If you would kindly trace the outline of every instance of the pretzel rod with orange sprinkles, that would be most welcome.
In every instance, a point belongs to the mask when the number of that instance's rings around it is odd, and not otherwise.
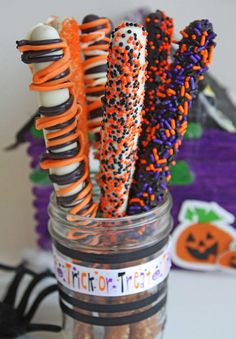
[[[134,166],[137,150],[137,141],[140,133],[140,129],[143,111],[144,88],[146,73],[146,62],[145,57],[146,37],[147,33],[142,25],[124,22],[113,31],[111,44],[109,50],[108,60],[107,81],[105,89],[104,106],[104,115],[102,125],[100,167],[100,184],[101,190],[100,207],[104,217],[119,217],[124,215],[126,210],[130,186],[134,170]]]
[[[208,66],[212,60],[212,56],[215,45],[214,40],[216,35],[213,31],[211,23],[207,20],[200,20],[192,23],[186,28],[181,33],[183,37],[175,54],[173,63],[170,69],[166,71],[166,78],[165,83],[158,88],[156,100],[151,108],[150,118],[144,117],[142,131],[139,142],[139,156],[130,193],[128,211],[129,215],[135,214],[147,211],[155,207],[162,201],[164,196],[167,191],[170,178],[170,166],[174,164],[174,160],[180,146],[187,127],[187,116],[193,100],[196,98],[198,91],[198,81],[203,79],[203,74],[208,70]]]
[[[83,68],[85,83],[88,114],[88,124],[89,130],[92,136],[92,143],[95,150],[95,158],[99,158],[100,132],[103,113],[103,106],[100,98],[104,95],[106,79],[108,50],[110,42],[110,36],[112,29],[111,21],[107,18],[100,18],[96,15],[86,15],[84,18],[80,26],[81,32],[81,46],[84,57]]]
[[[93,202],[92,195],[92,185],[89,178],[88,158],[85,152],[85,143],[83,134],[79,128],[80,116],[82,108],[77,102],[74,85],[71,80],[70,57],[68,45],[59,36],[58,32],[51,26],[40,24],[33,29],[30,34],[28,40],[22,40],[17,42],[17,46],[22,55],[22,61],[27,64],[31,64],[33,72],[32,84],[30,85],[30,89],[38,92],[40,105],[36,122],[36,128],[43,129],[46,147],[46,152],[41,161],[41,169],[49,169],[49,176],[53,183],[55,190],[58,204],[63,207],[67,208],[70,214],[79,214],[83,216],[96,216],[97,204]]]

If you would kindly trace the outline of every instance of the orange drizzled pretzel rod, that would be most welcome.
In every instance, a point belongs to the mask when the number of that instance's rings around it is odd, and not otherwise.
[[[47,22],[56,29],[63,40],[66,41],[70,51],[71,60],[70,64],[71,74],[71,81],[74,83],[75,95],[79,104],[81,107],[79,129],[83,135],[86,153],[88,154],[89,149],[88,138],[88,132],[87,109],[85,91],[85,85],[83,69],[83,63],[81,47],[81,34],[79,25],[77,21],[73,18],[65,18],[61,23],[57,17],[51,17]]]
[[[36,128],[44,130],[45,142],[47,151],[40,162],[43,169],[49,169],[51,179],[54,185],[58,204],[69,209],[70,215],[77,214],[84,216],[96,216],[97,205],[92,201],[92,185],[89,178],[88,158],[85,152],[83,135],[78,126],[80,122],[81,106],[77,104],[74,85],[71,80],[70,63],[70,56],[69,49],[66,42],[62,41],[54,28],[47,25],[39,25],[31,32],[29,40],[22,40],[17,43],[19,49],[22,53],[22,61],[28,64],[32,64],[33,74],[33,79],[30,89],[39,93],[39,100],[42,106],[39,107],[38,112],[39,116],[36,121]]]
[[[95,157],[99,159],[100,134],[103,112],[103,106],[100,98],[104,95],[106,79],[107,63],[107,59],[110,40],[110,35],[112,28],[111,21],[107,18],[100,18],[95,15],[87,15],[80,26],[81,32],[81,46],[84,57],[83,68],[85,83],[87,103],[89,132],[91,133],[93,146],[95,149]]]

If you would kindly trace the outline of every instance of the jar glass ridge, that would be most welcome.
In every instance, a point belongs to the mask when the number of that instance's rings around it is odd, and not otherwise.
[[[171,196],[168,194],[162,204],[151,211],[138,215],[112,219],[98,218],[88,218],[76,216],[72,222],[67,220],[65,211],[56,205],[55,197],[53,194],[49,207],[49,229],[53,242],[56,274],[58,281],[62,309],[67,316],[66,327],[66,338],[82,338],[105,339],[113,338],[122,339],[122,331],[124,338],[135,339],[137,330],[141,338],[160,338],[163,332],[166,316],[167,283],[169,268],[169,236],[172,226],[171,208],[172,204]],[[70,274],[70,286],[67,282]],[[76,286],[71,283],[73,278]],[[159,268],[154,271],[154,265]],[[159,265],[166,266],[160,269]],[[71,271],[67,271],[69,266]]]

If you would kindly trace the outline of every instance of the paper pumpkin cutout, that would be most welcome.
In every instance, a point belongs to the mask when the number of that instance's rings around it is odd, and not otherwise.
[[[219,257],[218,261],[218,265],[221,270],[228,270],[235,271],[236,274],[236,250],[232,250],[224,253]]]
[[[215,225],[208,223],[203,224],[199,223],[200,224],[192,224],[185,228],[178,238],[175,245],[176,249],[176,255],[183,260],[192,263],[196,263],[215,264],[217,260],[217,256],[227,250],[229,246],[233,239],[232,235],[221,229]]]
[[[181,224],[177,226],[173,233],[173,242],[172,259],[175,264],[181,267],[196,270],[212,270],[216,268],[216,264],[220,255],[229,250],[231,244],[236,237],[236,231],[229,225],[226,224],[233,221],[235,217],[215,203],[210,203],[198,201],[193,201],[189,200],[184,203],[180,212],[179,217]]]

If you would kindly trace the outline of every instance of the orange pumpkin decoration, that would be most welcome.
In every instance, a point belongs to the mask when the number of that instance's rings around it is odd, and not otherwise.
[[[219,257],[218,264],[221,268],[232,269],[230,270],[235,270],[236,273],[236,250],[231,250],[226,252]]]
[[[236,237],[236,230],[230,225],[234,220],[234,216],[217,204],[213,202],[206,202],[194,200],[186,200],[183,204],[179,213],[180,224],[175,229],[172,236],[173,243],[172,260],[178,266],[185,268],[199,270],[215,270],[219,255],[220,255],[229,250],[231,244]]]
[[[196,223],[198,224],[193,224],[186,228],[180,235],[176,243],[176,253],[178,257],[186,261],[199,263],[215,263],[219,254],[222,253],[228,249],[231,242],[232,242],[233,238],[230,234],[225,232],[225,231],[214,225],[206,223]]]
[[[227,232],[226,227],[222,228],[216,225],[208,223],[197,223],[178,227],[178,234],[174,234],[173,239],[174,250],[173,257],[173,262],[179,266],[186,268],[193,269],[200,269],[207,270],[215,267],[219,255],[220,255],[229,249],[230,244],[234,238],[231,232]]]

